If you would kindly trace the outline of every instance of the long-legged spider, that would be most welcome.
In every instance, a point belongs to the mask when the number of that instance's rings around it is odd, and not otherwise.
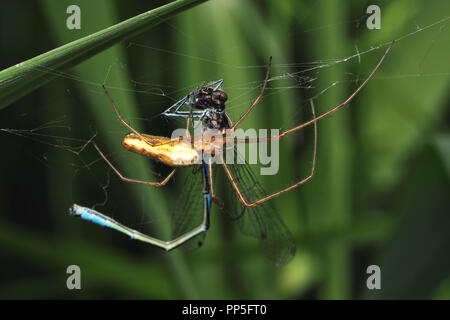
[[[346,100],[328,111],[316,117],[313,104],[311,100],[313,119],[287,130],[277,135],[264,138],[248,139],[239,139],[233,136],[235,130],[255,107],[262,97],[269,78],[271,63],[270,59],[262,87],[259,94],[245,113],[233,124],[225,109],[226,94],[220,89],[222,79],[197,89],[167,110],[165,115],[183,117],[187,119],[186,133],[185,137],[173,138],[143,134],[137,131],[123,119],[104,85],[104,90],[120,122],[132,131],[122,139],[122,145],[130,151],[147,156],[175,168],[162,181],[152,182],[134,179],[126,177],[114,166],[94,143],[96,150],[111,168],[123,181],[160,187],[164,186],[174,174],[177,167],[193,166],[200,163],[202,169],[203,185],[202,190],[204,202],[203,209],[203,218],[200,225],[170,241],[165,241],[151,237],[129,228],[106,216],[94,210],[76,205],[71,208],[71,213],[103,226],[109,227],[126,234],[135,239],[146,242],[169,251],[175,248],[203,232],[208,231],[211,200],[220,206],[220,202],[216,197],[214,190],[213,171],[211,156],[216,153],[220,154],[222,166],[230,183],[243,207],[249,209],[253,218],[259,225],[252,231],[245,231],[251,235],[257,236],[266,254],[280,265],[289,261],[295,253],[295,245],[293,239],[285,225],[274,209],[267,204],[268,200],[294,189],[310,180],[314,174],[317,150],[317,121],[327,116],[348,104],[372,77],[384,60],[393,44],[386,49],[384,54],[366,79]],[[231,143],[257,143],[278,140],[309,125],[314,125],[314,144],[312,164],[310,174],[292,185],[269,195],[263,194],[263,190],[248,170],[240,171],[234,171],[226,162],[221,151]],[[191,137],[189,133],[189,120],[198,117],[206,128],[201,135]],[[241,184],[246,180],[241,178],[236,179],[235,174],[248,176],[251,181],[252,188],[257,190],[259,198],[252,200],[248,199],[250,193]],[[217,129],[224,139],[211,139],[208,129]],[[189,112],[179,110],[184,104],[189,104]],[[274,239],[269,241],[269,234]],[[184,208],[187,212],[191,208]],[[193,173],[198,169],[194,168]]]

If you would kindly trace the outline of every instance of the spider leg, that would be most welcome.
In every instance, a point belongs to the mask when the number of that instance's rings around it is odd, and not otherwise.
[[[208,163],[209,179],[209,183],[211,199],[220,209],[223,213],[224,211],[232,221],[235,221],[239,219],[243,216],[245,209],[236,217],[231,216],[228,212],[224,207],[224,204],[220,202],[215,195],[214,188],[212,170],[213,170],[211,160],[209,160]]]
[[[187,141],[191,141],[191,144],[192,148],[194,144],[194,140],[190,138],[192,137],[191,136],[189,130],[189,126],[191,118],[192,118],[192,114],[193,110],[192,111],[192,106],[190,106],[189,110],[189,115],[187,119],[186,130],[185,136],[186,140]]]
[[[124,120],[120,114],[120,113],[109,93],[105,86],[105,85],[102,84],[102,88],[104,89],[105,93],[107,96],[120,122],[128,128],[134,133],[141,139],[151,146],[158,146],[163,144],[165,143],[153,143],[147,139],[130,125]]]
[[[230,130],[231,132],[232,133],[235,129],[248,115],[256,105],[258,103],[262,96],[266,87],[268,80],[268,79],[270,72],[271,67],[272,57],[269,58],[269,63],[267,69],[266,75],[264,80],[263,85],[259,94],[252,104],[242,117],[234,124]]]
[[[211,200],[220,207],[223,207],[223,204],[216,198],[216,194],[214,191],[214,182],[212,176],[213,175],[211,159],[209,159],[208,162],[208,167],[209,175],[208,173],[209,187],[209,192],[211,196]]]
[[[208,167],[209,175],[208,175],[210,191],[211,199],[217,205],[221,208],[223,208],[223,204],[216,198],[214,190],[213,181],[213,177],[212,164],[210,158],[208,162]]]
[[[227,119],[230,126],[233,126],[233,123],[229,115],[225,112],[226,113],[224,113]]]
[[[253,202],[249,202],[244,196],[240,190],[238,185],[225,161],[222,161],[224,169],[228,178],[238,197],[242,204],[247,208],[255,207],[256,206],[275,197],[291,190],[307,182],[313,177],[315,169],[317,150],[317,125],[314,121],[314,139],[313,156],[311,170],[309,175],[298,182],[286,188],[267,196],[260,199],[254,200]],[[315,109],[313,103],[311,99],[311,107],[314,118],[315,116]]]
[[[373,76],[380,66],[384,60],[394,43],[394,40],[389,46],[377,64],[362,84],[344,101],[338,105],[323,114],[308,121],[298,126],[280,133],[279,135],[265,138],[249,139],[239,139],[233,138],[233,140],[239,143],[253,143],[266,142],[274,140],[279,140],[283,138],[287,135],[317,122],[317,121],[322,119],[338,110],[348,104],[361,90]],[[233,133],[231,130],[231,134]]]
[[[174,174],[176,170],[176,169],[172,170],[166,178],[159,182],[154,182],[139,180],[128,178],[122,175],[107,158],[101,151],[95,143],[93,141],[93,144],[96,149],[100,155],[111,168],[120,178],[122,180],[126,182],[142,184],[151,185],[151,186],[160,187],[166,185],[167,183]]]

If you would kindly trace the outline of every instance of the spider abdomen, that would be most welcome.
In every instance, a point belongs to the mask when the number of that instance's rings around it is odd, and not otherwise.
[[[141,134],[141,137],[137,135],[133,133],[129,133],[122,139],[122,144],[127,150],[153,158],[169,166],[177,167],[182,166],[189,166],[199,162],[200,157],[197,151],[188,143],[182,140],[158,136],[154,136],[145,134]],[[142,136],[145,140],[141,139]]]

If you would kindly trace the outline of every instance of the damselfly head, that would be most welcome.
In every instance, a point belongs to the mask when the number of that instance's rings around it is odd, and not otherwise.
[[[215,89],[212,87],[206,86],[208,87],[202,87],[195,92],[192,98],[192,108],[195,109],[205,110],[206,109],[212,109],[218,111],[223,111],[225,108],[225,103],[227,100],[227,94],[223,90],[219,89]]]

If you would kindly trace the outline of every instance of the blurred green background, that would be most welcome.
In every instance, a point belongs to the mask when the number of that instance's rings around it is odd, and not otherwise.
[[[1,172],[0,177],[0,298],[13,298],[288,299],[450,299],[450,124],[449,101],[450,3],[446,1],[326,1],[213,0],[180,14],[145,33],[113,47],[57,75],[56,79],[0,111]],[[165,136],[184,122],[164,119],[160,113],[202,82],[224,78],[230,116],[236,120],[259,92],[269,55],[274,57],[271,81],[262,102],[243,124],[244,128],[289,128],[311,117],[308,99],[313,98],[319,114],[345,100],[369,74],[392,39],[398,40],[376,75],[348,107],[319,122],[317,172],[311,182],[272,201],[296,238],[297,254],[290,264],[278,270],[260,251],[256,240],[244,237],[220,211],[213,208],[212,223],[203,249],[165,252],[69,216],[68,209],[73,203],[93,207],[135,228],[166,239],[170,236],[171,213],[184,180],[179,178],[159,190],[122,183],[86,142],[92,137],[126,176],[154,181],[168,169],[141,156],[128,153],[119,144],[127,130],[118,122],[100,86],[105,82],[125,118],[141,131]],[[166,1],[7,1],[2,1],[0,13],[0,70],[163,4]],[[308,128],[280,142],[281,163],[278,175],[259,177],[267,192],[276,191],[306,175],[311,165],[313,130]],[[82,291],[66,289],[66,268],[75,263],[82,271]],[[76,3],[82,10],[81,30],[66,29],[66,7]],[[366,29],[366,8],[373,3],[381,7],[381,30]],[[368,265],[380,265],[382,290],[367,290]],[[229,192],[227,181],[216,181],[220,192]]]

